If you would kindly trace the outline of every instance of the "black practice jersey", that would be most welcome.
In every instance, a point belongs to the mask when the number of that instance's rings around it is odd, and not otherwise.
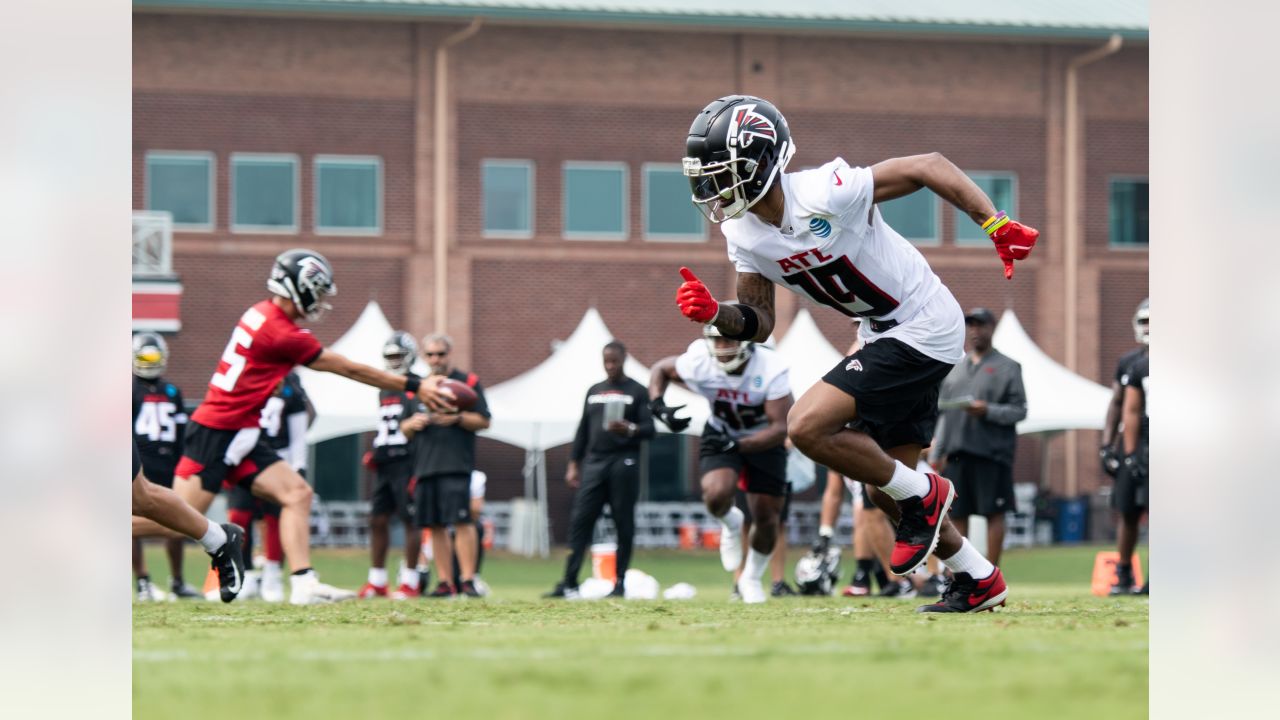
[[[1136,388],[1142,393],[1143,403],[1143,412],[1141,426],[1141,437],[1144,442],[1149,438],[1148,412],[1149,408],[1149,356],[1144,354],[1131,365],[1124,386]]]
[[[1142,347],[1125,354],[1120,359],[1117,364],[1114,379],[1117,384],[1123,387],[1127,384],[1127,377],[1130,370],[1134,363],[1147,356],[1147,347]]]
[[[584,401],[582,417],[571,450],[571,460],[580,461],[589,456],[604,457],[622,453],[636,454],[639,450],[641,441],[654,436],[654,425],[649,405],[647,388],[629,377],[623,377],[618,384],[606,380],[590,387]],[[605,405],[611,402],[620,402],[623,406],[622,420],[636,424],[636,433],[631,437],[620,436],[604,429]]]
[[[188,418],[185,410],[181,393],[177,386],[162,378],[146,379],[133,376],[133,431],[136,444],[149,475],[170,475],[182,454],[184,433]]]
[[[260,424],[265,442],[272,450],[281,450],[289,447],[291,439],[287,418],[297,413],[307,413],[307,397],[296,372],[290,372],[285,378],[280,392],[272,395],[264,406],[261,415]]]
[[[406,416],[406,410],[417,407],[416,393],[383,389],[379,395],[379,416],[376,434],[373,441],[373,458],[375,463],[380,464],[408,459],[411,453],[408,439],[400,429],[401,420]]]

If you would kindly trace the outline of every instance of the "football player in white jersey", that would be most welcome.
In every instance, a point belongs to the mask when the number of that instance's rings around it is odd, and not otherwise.
[[[920,450],[929,444],[936,421],[939,383],[963,356],[964,328],[962,309],[917,249],[886,224],[875,205],[927,188],[979,223],[993,240],[1007,279],[1012,277],[1015,261],[1029,256],[1039,232],[1014,221],[998,209],[971,179],[939,153],[889,159],[869,167],[851,167],[840,157],[816,169],[785,174],[795,148],[785,117],[770,103],[756,96],[732,95],[711,102],[695,118],[688,135],[683,170],[692,185],[694,205],[723,230],[738,275],[736,303],[719,303],[687,267],[676,300],[682,314],[694,321],[714,325],[727,338],[762,341],[773,331],[775,283],[848,316],[864,318],[859,334],[865,345],[840,363],[796,403],[788,420],[792,442],[812,460],[871,486],[871,497],[896,523],[891,572],[905,576],[935,551],[956,577],[941,602],[919,608],[929,612],[970,612],[1003,605],[1008,592],[1000,571],[970,545],[946,519],[955,491],[948,479],[914,469]]]
[[[653,366],[649,388],[650,405],[653,415],[677,433],[687,427],[690,419],[675,417],[675,411],[684,406],[668,407],[662,400],[670,381],[676,381],[707,398],[713,410],[702,435],[700,461],[702,494],[708,511],[722,522],[720,549],[723,568],[732,573],[743,567],[737,583],[738,592],[745,603],[763,603],[767,598],[762,582],[777,540],[787,484],[786,463],[787,416],[793,404],[787,368],[775,351],[747,341],[723,337],[715,326],[704,325],[704,338],[694,341],[683,355],[664,358]],[[740,475],[745,475],[748,506],[753,517],[747,555],[743,561],[742,534],[744,514],[733,502]]]

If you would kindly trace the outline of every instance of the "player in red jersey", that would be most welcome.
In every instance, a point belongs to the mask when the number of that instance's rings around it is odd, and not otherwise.
[[[260,412],[280,381],[298,364],[318,371],[331,372],[377,388],[415,392],[432,410],[451,410],[452,396],[438,389],[439,377],[421,378],[390,373],[353,361],[326,348],[307,330],[297,326],[297,320],[317,321],[330,306],[325,300],[336,293],[331,264],[317,252],[296,248],[277,256],[266,286],[273,296],[252,306],[240,317],[211,379],[204,400],[190,418],[183,455],[175,471],[175,491],[197,510],[205,513],[224,484],[248,483],[253,494],[281,505],[280,526],[282,544],[292,569],[290,602],[294,604],[325,603],[354,597],[354,593],[320,583],[310,564],[309,519],[313,492],[305,480],[264,443],[259,425]],[[134,535],[167,534],[160,525],[134,517]]]

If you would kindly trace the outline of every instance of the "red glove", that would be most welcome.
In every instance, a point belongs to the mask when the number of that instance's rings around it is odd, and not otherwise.
[[[374,460],[374,456],[372,451],[366,451],[362,457],[362,465],[369,470],[376,470],[377,466]]]
[[[676,296],[676,302],[682,314],[693,321],[705,324],[713,321],[718,312],[718,304],[704,284],[686,267],[680,267],[680,274],[685,280],[678,290]]]
[[[1026,259],[1037,242],[1039,231],[1012,220],[1003,212],[999,212],[981,225],[995,244],[998,255],[1003,262],[1006,279],[1011,279],[1014,271],[1014,261]]]

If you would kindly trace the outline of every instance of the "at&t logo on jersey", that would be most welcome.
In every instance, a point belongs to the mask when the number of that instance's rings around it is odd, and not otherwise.
[[[815,235],[820,238],[825,238],[831,235],[832,229],[830,222],[824,218],[816,217],[809,220],[809,230]]]

